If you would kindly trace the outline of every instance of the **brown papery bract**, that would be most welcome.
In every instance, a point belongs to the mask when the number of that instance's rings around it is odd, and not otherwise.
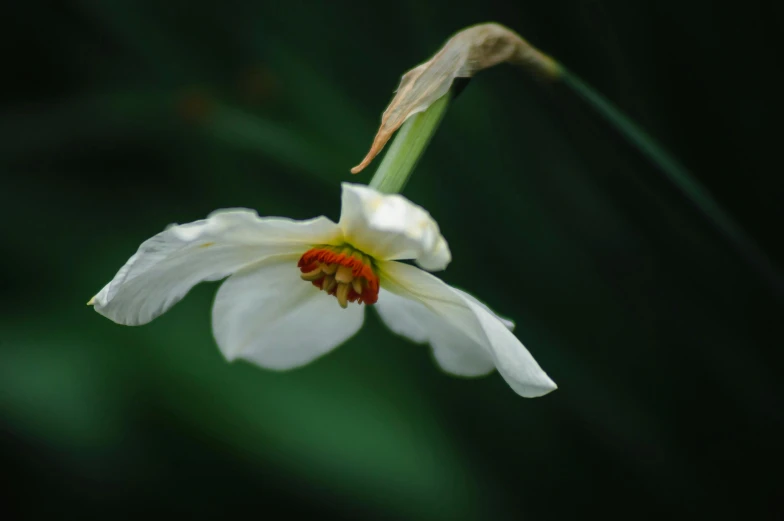
[[[495,23],[483,23],[466,28],[456,34],[429,60],[406,72],[403,76],[394,97],[382,116],[381,124],[368,153],[361,163],[350,170],[355,174],[361,171],[379,154],[396,130],[410,117],[424,111],[433,103],[447,93],[456,78],[471,78],[479,71],[504,62],[525,67],[541,78],[553,80],[560,76],[560,67],[557,62],[531,45],[512,30]]]

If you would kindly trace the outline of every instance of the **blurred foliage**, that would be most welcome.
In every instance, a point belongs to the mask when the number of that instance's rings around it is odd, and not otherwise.
[[[373,169],[353,178],[347,171],[363,157],[401,72],[429,57],[456,29],[490,19],[509,26],[584,78],[667,146],[781,266],[777,118],[769,108],[781,95],[767,78],[777,60],[773,44],[782,7],[759,0],[737,6],[704,0],[619,2],[588,0],[395,3],[83,0],[8,3],[3,19],[4,95],[0,101],[0,207],[3,211],[0,364],[0,423],[3,476],[2,508],[20,519],[69,514],[113,519],[155,511],[200,518],[255,512],[266,518],[318,515],[322,519],[567,519],[588,513],[608,518],[710,518],[773,519],[782,514],[782,300],[643,156],[566,88],[539,84],[514,68],[500,67],[479,75],[451,107],[405,194],[435,215],[454,253],[444,280],[474,293],[517,323],[517,334],[561,388],[543,399],[519,399],[496,374],[479,380],[452,378],[439,372],[427,350],[389,334],[372,312],[357,337],[309,367],[283,374],[223,361],[210,335],[209,311],[216,284],[201,285],[165,316],[142,328],[118,327],[83,305],[142,243],[169,223],[193,221],[220,207],[253,207],[263,215],[338,217],[340,181],[368,182]]]

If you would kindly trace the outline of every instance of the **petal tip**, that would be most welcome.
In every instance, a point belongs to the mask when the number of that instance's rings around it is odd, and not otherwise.
[[[85,304],[88,306],[94,306],[95,304],[95,296],[94,296]]]
[[[525,398],[536,398],[544,396],[558,389],[558,385],[543,372],[539,375],[522,379],[512,379],[502,371],[499,371],[503,377],[514,391],[519,395]]]
[[[545,374],[545,380],[534,387],[533,392],[528,397],[541,397],[546,395],[558,389],[558,386]]]

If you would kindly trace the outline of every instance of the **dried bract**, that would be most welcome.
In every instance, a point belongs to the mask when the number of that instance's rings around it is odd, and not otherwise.
[[[560,67],[557,62],[534,47],[510,29],[495,23],[485,23],[466,28],[453,36],[430,60],[417,66],[404,74],[394,97],[382,117],[382,121],[369,152],[359,165],[351,169],[352,174],[360,172],[377,156],[394,133],[408,118],[424,111],[433,103],[447,93],[456,78],[470,78],[482,70],[504,62],[525,67],[538,76],[547,79],[557,79],[560,74]]]

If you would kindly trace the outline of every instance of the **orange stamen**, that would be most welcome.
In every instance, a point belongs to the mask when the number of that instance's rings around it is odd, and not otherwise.
[[[378,300],[379,280],[369,257],[349,247],[342,247],[322,246],[310,250],[303,254],[298,263],[303,280],[309,281],[315,286],[338,298],[339,304],[344,307],[350,302],[373,304]]]

